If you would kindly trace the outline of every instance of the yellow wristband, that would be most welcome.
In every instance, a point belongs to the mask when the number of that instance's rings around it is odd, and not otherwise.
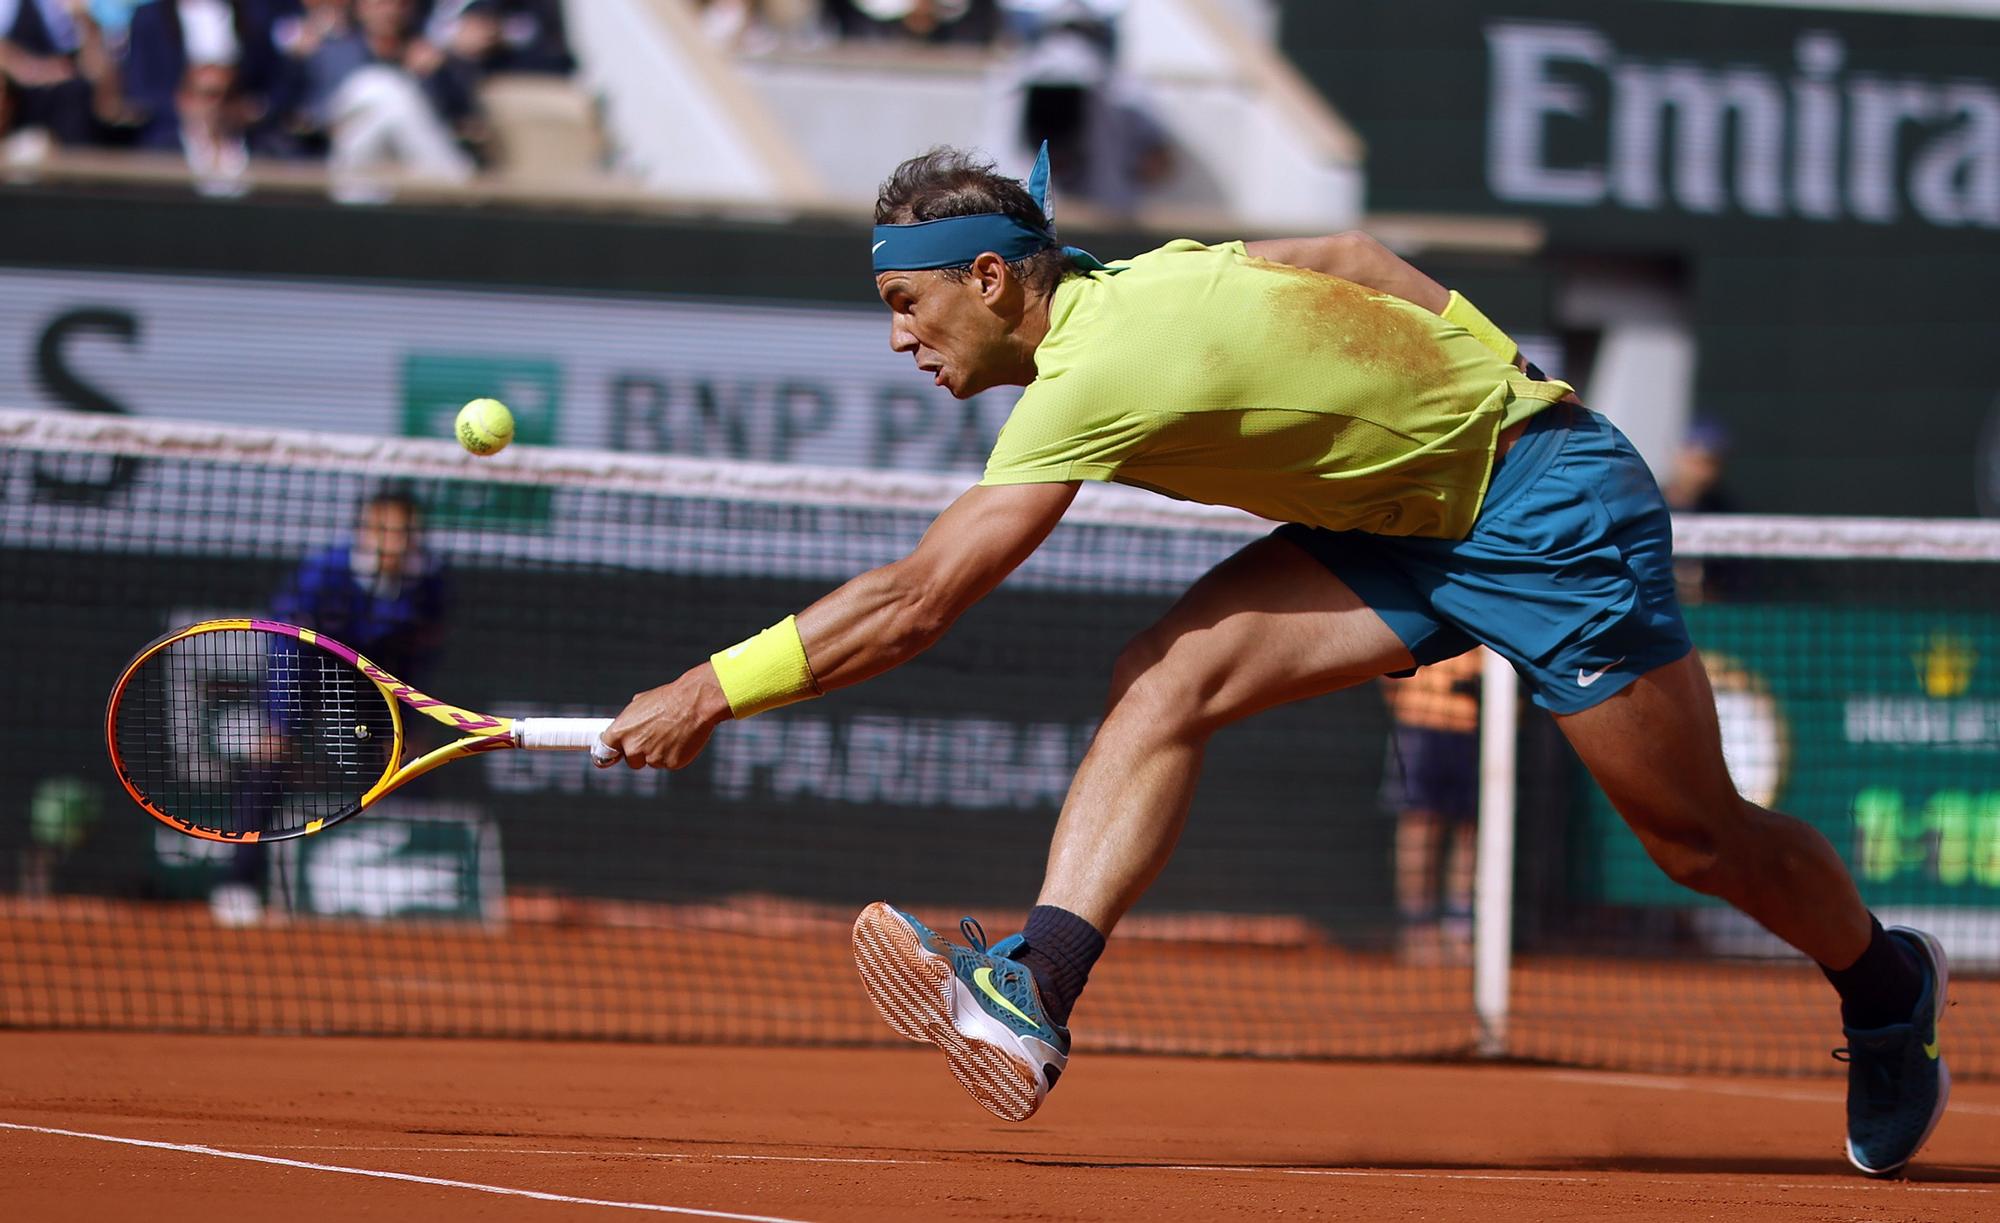
[[[820,695],[820,688],[812,674],[794,616],[789,616],[777,624],[735,646],[712,655],[710,661],[734,716],[739,719]]]
[[[1457,291],[1452,289],[1440,317],[1459,326],[1507,363],[1514,364],[1519,354],[1518,345],[1503,331]]]

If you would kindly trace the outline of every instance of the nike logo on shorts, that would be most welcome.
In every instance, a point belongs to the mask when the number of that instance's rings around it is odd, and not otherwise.
[[[1582,668],[1578,668],[1577,683],[1579,687],[1587,688],[1593,685],[1611,669],[1624,661],[1626,656],[1620,658],[1594,671],[1585,672]]]

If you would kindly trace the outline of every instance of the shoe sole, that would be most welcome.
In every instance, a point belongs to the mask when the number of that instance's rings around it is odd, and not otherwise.
[[[1868,1166],[1858,1157],[1850,1140],[1846,1146],[1847,1157],[1854,1167],[1872,1177],[1888,1177],[1900,1172],[1923,1147],[1939,1123],[1948,1103],[1951,1082],[1948,1067],[1940,1053],[1939,1062],[1939,1088],[1937,1102],[1924,1130],[1906,1158],[1893,1166],[1877,1169]],[[1931,960],[1936,976],[1933,998],[1933,1039],[1941,1039],[1938,1034],[1946,1010],[1949,975],[1946,957],[1940,943],[1928,933],[1907,927],[1895,926],[1891,931],[1909,936],[1923,945]]]
[[[995,1115],[1010,1121],[1026,1121],[1041,1104],[1035,1074],[1001,1047],[960,1030],[958,1018],[964,1005],[979,1013],[946,959],[926,950],[913,929],[886,903],[877,902],[864,909],[854,924],[853,941],[856,964],[869,998],[890,1028],[907,1039],[932,1044],[944,1052],[950,1072],[975,1100]]]

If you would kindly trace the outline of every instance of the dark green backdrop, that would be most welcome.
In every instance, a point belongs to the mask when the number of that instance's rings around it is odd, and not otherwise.
[[[1427,0],[1423,3],[1287,1],[1282,36],[1287,53],[1366,138],[1371,209],[1530,214],[1549,224],[1552,264],[1570,267],[1607,257],[1652,259],[1685,277],[1699,349],[1697,412],[1723,419],[1734,432],[1733,478],[1742,508],[1778,512],[1962,515],[1978,512],[1989,467],[1986,433],[2000,385],[1991,357],[2000,340],[2000,117],[2000,22],[1658,0]],[[1839,188],[1834,220],[1807,219],[1789,183],[1777,217],[1754,216],[1733,186],[1743,152],[1740,131],[1698,156],[1718,156],[1729,199],[1714,213],[1686,207],[1672,160],[1682,116],[1665,119],[1654,176],[1663,196],[1658,208],[1638,209],[1613,200],[1563,205],[1500,198],[1491,166],[1497,32],[1514,29],[1598,43],[1606,62],[1554,61],[1545,72],[1574,112],[1543,117],[1544,165],[1588,174],[1612,161],[1617,72],[1655,79],[1671,68],[1715,84],[1731,71],[1769,81],[1784,114],[1779,161],[1788,179],[1804,142],[1798,86],[1814,46],[1836,52],[1833,83],[1841,135],[1833,162],[1815,171]],[[1934,113],[1894,124],[1894,152],[1878,175],[1857,170],[1855,87],[1865,91],[1909,87]],[[1923,161],[1960,148],[1953,194],[1980,204],[1982,219],[1943,226],[1920,216],[1910,189]],[[1850,174],[1887,187],[1895,221],[1857,220]]]

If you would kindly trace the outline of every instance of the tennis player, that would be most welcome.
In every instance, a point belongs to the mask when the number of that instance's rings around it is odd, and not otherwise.
[[[1839,995],[1849,1066],[1847,1154],[1861,1171],[1882,1176],[1902,1168],[1937,1124],[1949,1089],[1938,1040],[1947,964],[1932,936],[1875,921],[1832,845],[1809,825],[1741,799],[1725,766],[1711,689],[1676,602],[1668,512],[1648,468],[1617,429],[1521,361],[1513,341],[1467,302],[1362,234],[1213,245],[1183,239],[1110,266],[1056,238],[1043,160],[1025,186],[964,153],[943,148],[903,163],[880,189],[872,244],[877,291],[891,313],[890,346],[960,399],[999,385],[1025,386],[978,483],[941,514],[909,557],[858,576],[808,608],[633,700],[604,738],[634,766],[685,767],[719,724],[863,681],[918,655],[1039,546],[1086,481],[1112,481],[1246,510],[1283,524],[1209,572],[1117,658],[1106,715],[1066,797],[1038,902],[1022,931],[990,947],[968,919],[968,947],[952,944],[885,903],[869,906],[855,924],[856,959],[871,998],[898,1033],[938,1045],[959,1082],[996,1115],[1025,1120],[1053,1088],[1071,1050],[1067,1020],[1108,935],[1165,864],[1182,829],[1208,738],[1219,728],[1263,709],[1453,657],[1482,642],[1511,661],[1657,864],[1680,884],[1731,903],[1819,964]]]

